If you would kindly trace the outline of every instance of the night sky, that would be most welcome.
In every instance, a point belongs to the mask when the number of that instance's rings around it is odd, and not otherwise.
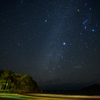
[[[0,69],[5,70],[9,70],[15,72],[15,73],[28,74],[36,81],[40,89],[59,89],[57,90],[66,89],[64,90],[71,89],[79,89],[85,86],[91,85],[96,83],[100,83],[100,0],[0,0]]]

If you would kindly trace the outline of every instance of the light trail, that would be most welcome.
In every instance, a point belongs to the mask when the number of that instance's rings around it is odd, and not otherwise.
[[[66,95],[58,94],[60,95],[56,94],[46,94],[32,93],[22,94],[24,95],[20,94],[14,94],[4,93],[0,93],[0,97],[3,97],[6,98],[4,97],[11,98],[20,100],[24,99],[25,100],[100,100],[100,96],[93,96],[79,95]]]

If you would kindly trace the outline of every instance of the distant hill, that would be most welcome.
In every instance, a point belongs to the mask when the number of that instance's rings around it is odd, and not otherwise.
[[[100,91],[100,84],[93,84],[93,85],[86,87],[85,87],[80,90],[92,91]]]
[[[12,71],[5,70],[4,72],[4,70],[0,70],[0,92],[5,92],[18,93],[31,92],[35,92],[39,90],[39,88],[36,82],[34,81],[30,75],[24,75],[12,72]]]

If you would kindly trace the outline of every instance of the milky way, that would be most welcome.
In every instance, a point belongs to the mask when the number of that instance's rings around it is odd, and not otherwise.
[[[76,88],[78,89],[84,86],[90,85],[96,83],[100,83],[100,46],[100,16],[99,12],[100,6],[100,1],[98,0],[88,1],[90,0],[42,0],[44,1],[38,0],[31,1],[25,0],[9,1],[5,0],[1,0],[0,7],[1,10],[0,15],[0,69],[9,70],[13,71],[17,73],[27,74],[31,75],[33,79],[37,82],[41,89],[51,89],[51,87],[54,89],[71,89],[70,87]]]

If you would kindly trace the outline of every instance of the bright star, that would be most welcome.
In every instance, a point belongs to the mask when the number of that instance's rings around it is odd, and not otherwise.
[[[64,43],[63,41],[63,45],[66,45],[65,41]]]

